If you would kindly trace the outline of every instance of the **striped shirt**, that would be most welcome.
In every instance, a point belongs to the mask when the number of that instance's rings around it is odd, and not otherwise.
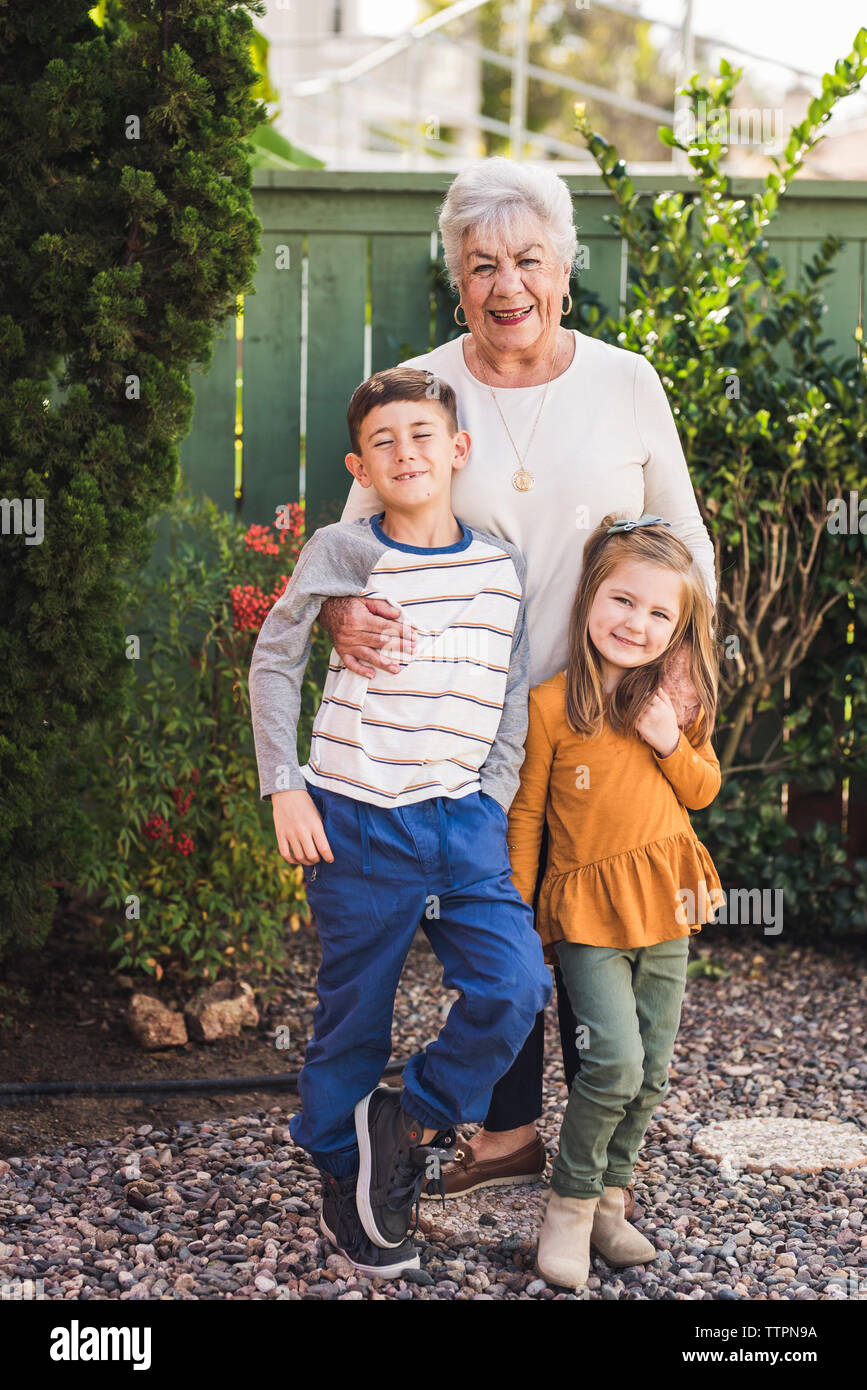
[[[248,677],[261,796],[311,783],[387,808],[438,796],[460,797],[481,789],[496,798],[507,812],[518,786],[527,722],[529,656],[523,597],[524,560],[514,545],[461,523],[461,539],[450,547],[424,548],[397,542],[382,531],[381,515],[320,528],[303,548],[287,589],[268,614],[257,641]],[[413,653],[393,652],[400,671],[366,678],[349,671],[335,650],[331,652],[322,700],[314,721],[309,760],[300,768],[296,748],[301,686],[310,650],[312,625],[325,598],[342,595],[386,599],[417,629]]]

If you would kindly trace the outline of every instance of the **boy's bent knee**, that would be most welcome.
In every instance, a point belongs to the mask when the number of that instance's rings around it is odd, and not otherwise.
[[[553,990],[552,976],[550,970],[543,964],[541,971],[537,976],[534,982],[533,994],[534,1004],[534,1012],[538,1013],[545,1008],[552,998]]]
[[[517,989],[535,997],[540,1001],[536,1009],[537,1013],[549,1002],[553,991],[553,979],[551,970],[545,961],[542,945],[535,928],[531,927],[527,934],[515,945],[514,960],[515,972],[517,976]]]
[[[545,966],[540,973],[521,970],[517,973],[511,970],[495,980],[486,979],[484,988],[464,990],[464,1007],[470,1015],[485,1016],[491,1022],[493,1015],[498,1015],[501,1024],[514,1017],[529,1029],[551,998],[552,988],[550,973]]]
[[[545,1009],[552,996],[552,983],[550,971],[543,965],[539,970],[533,970],[520,974],[512,986],[509,995],[510,1001],[517,1012],[533,1021],[538,1013]]]

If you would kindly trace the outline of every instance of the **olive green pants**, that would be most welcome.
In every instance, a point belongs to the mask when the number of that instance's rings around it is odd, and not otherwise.
[[[602,1194],[604,1186],[627,1186],[631,1183],[636,1157],[655,1108],[662,1102],[668,1087],[668,1069],[678,1028],[685,986],[689,937],[683,937],[640,948],[620,949],[562,941],[555,946],[577,1023],[581,1065],[572,1085],[560,1133],[560,1149],[552,1169],[551,1187],[558,1195],[585,1198]]]

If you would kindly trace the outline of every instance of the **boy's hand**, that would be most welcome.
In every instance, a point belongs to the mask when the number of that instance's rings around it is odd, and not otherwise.
[[[329,862],[335,862],[326,836],[321,818],[314,802],[305,789],[275,791],[271,797],[275,829],[280,855],[289,862],[307,865],[317,864],[321,858]]]
[[[666,757],[673,753],[679,741],[679,728],[676,714],[672,701],[663,688],[659,687],[651,702],[636,722],[636,730],[661,757]]]

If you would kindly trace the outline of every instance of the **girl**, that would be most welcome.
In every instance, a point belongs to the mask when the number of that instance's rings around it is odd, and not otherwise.
[[[514,883],[528,904],[533,900],[543,825],[547,817],[549,849],[536,918],[548,962],[559,960],[577,1022],[581,1066],[568,1098],[537,1255],[537,1271],[551,1283],[578,1288],[587,1282],[591,1244],[612,1265],[626,1265],[653,1260],[656,1248],[625,1220],[623,1190],[631,1181],[636,1157],[653,1112],[664,1098],[685,984],[689,936],[713,918],[722,890],[712,860],[693,832],[686,809],[705,808],[720,790],[720,769],[710,742],[716,708],[717,670],[709,597],[689,550],[660,517],[644,516],[637,522],[606,517],[587,542],[571,620],[567,669],[531,690],[529,726],[520,786],[509,814],[509,844]],[[661,687],[663,667],[686,652],[699,710],[681,733],[674,704]]]

